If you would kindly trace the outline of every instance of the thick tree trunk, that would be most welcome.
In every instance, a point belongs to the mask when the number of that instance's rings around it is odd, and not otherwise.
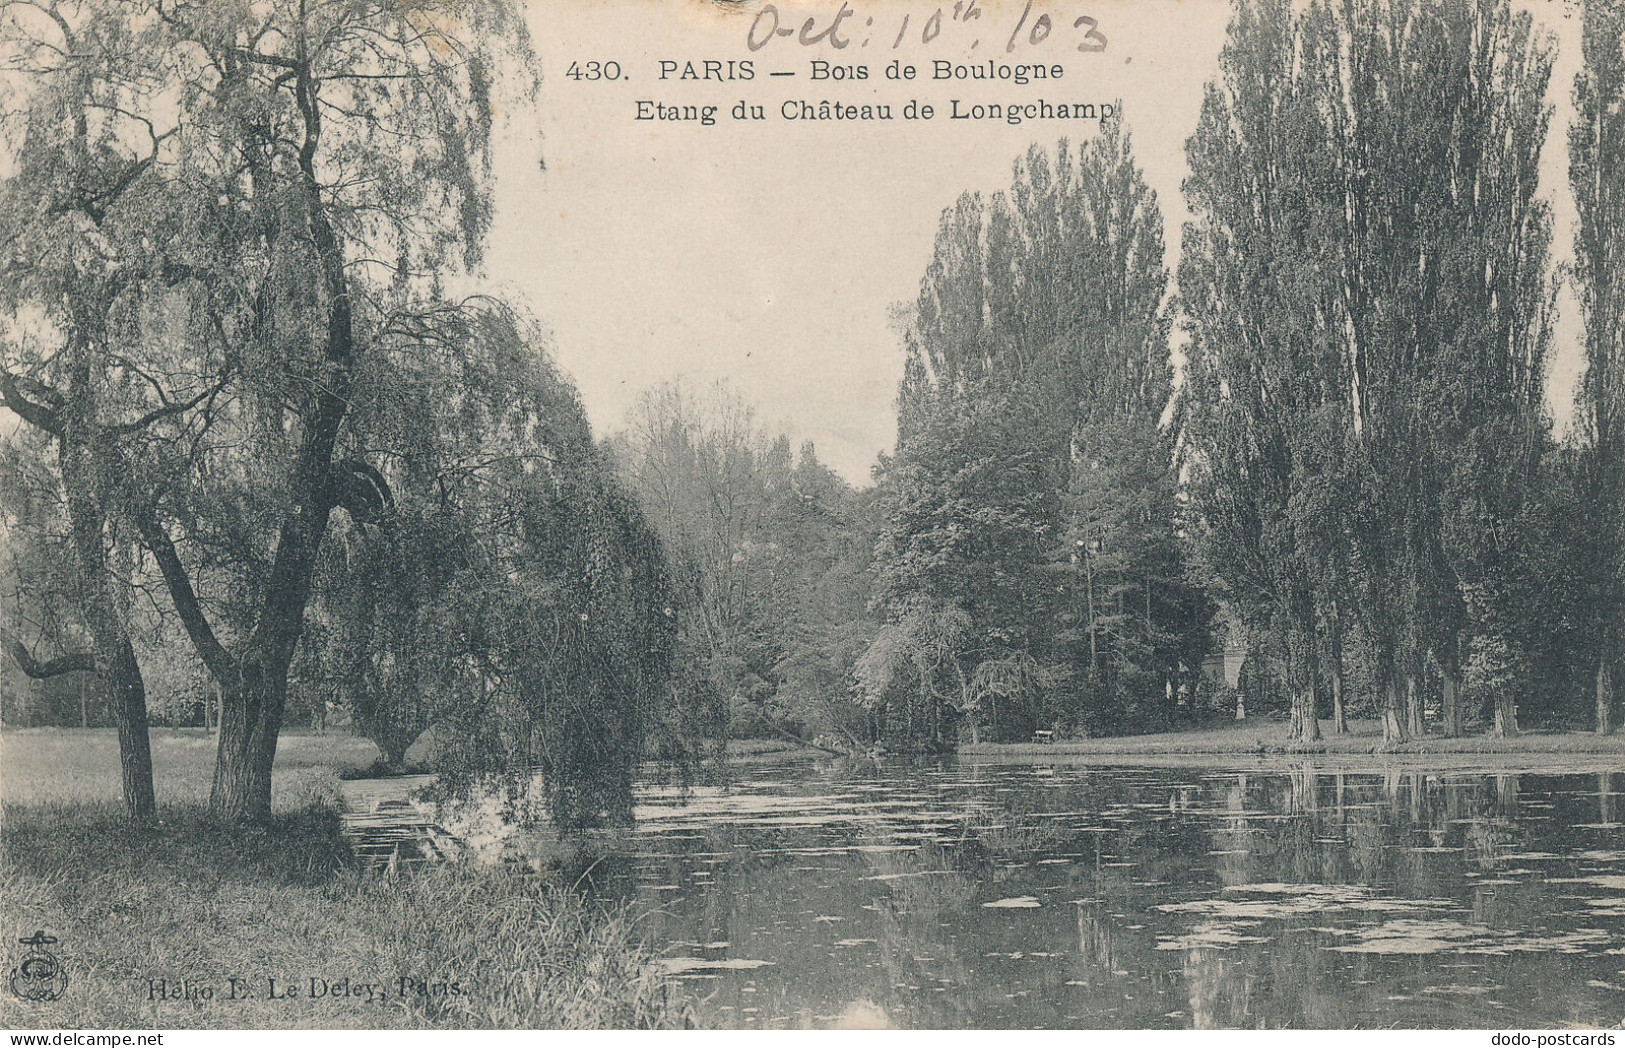
[[[228,689],[222,706],[216,767],[210,800],[210,812],[216,816],[234,822],[266,822],[270,819],[272,773],[286,693],[286,667],[280,672],[262,673],[252,680],[245,680],[240,688]]]
[[[216,773],[209,806],[213,814],[230,820],[268,820],[271,808],[271,771],[284,712],[289,668],[302,628],[314,576],[316,556],[331,513],[329,470],[332,439],[329,435],[304,450],[291,488],[306,495],[303,506],[296,506],[285,516],[260,618],[236,662],[237,680],[226,679]]]
[[[1289,811],[1293,813],[1305,813],[1318,811],[1318,773],[1310,766],[1291,769],[1290,778]]]
[[[1348,728],[1344,700],[1344,679],[1342,629],[1340,613],[1338,602],[1334,600],[1331,604],[1330,655],[1330,671],[1333,709],[1332,714],[1334,733],[1340,735],[1348,734]]]
[[[144,682],[125,623],[118,613],[119,601],[109,582],[104,541],[106,514],[95,496],[94,463],[80,441],[65,436],[61,444],[61,468],[76,565],[85,594],[81,609],[95,648],[97,666],[109,690],[118,729],[122,782],[126,812],[137,822],[154,817],[156,806]]]
[[[1520,777],[1516,775],[1497,775],[1495,779],[1495,788],[1496,804],[1499,811],[1512,816],[1517,812],[1520,789]]]
[[[1311,686],[1304,686],[1295,690],[1293,698],[1292,721],[1292,736],[1295,741],[1305,743],[1319,741],[1322,737],[1318,719],[1317,706],[1317,689]]]
[[[1318,654],[1312,629],[1296,629],[1288,635],[1288,654],[1291,695],[1291,737],[1295,743],[1311,743],[1321,739],[1318,717]]]
[[[1611,734],[1614,724],[1615,689],[1611,664],[1606,654],[1599,659],[1595,682],[1595,732],[1600,735]]]
[[[315,168],[321,130],[312,71],[302,58],[292,72],[306,132],[298,155],[306,214],[301,236],[308,236],[315,253],[320,284],[319,300],[326,314],[322,366],[303,417],[303,431],[288,478],[289,505],[280,521],[275,552],[255,627],[235,654],[228,654],[209,629],[171,546],[165,576],[173,595],[179,586],[191,608],[182,612],[195,643],[226,692],[210,808],[218,816],[235,821],[268,819],[271,811],[271,774],[286,698],[288,672],[312,589],[318,552],[336,502],[333,451],[349,406],[348,395],[355,350],[354,316],[343,251],[326,210]]]
[[[371,739],[379,749],[386,764],[391,771],[400,772],[405,768],[406,754],[415,740],[409,740],[398,734],[381,732],[370,736]],[[788,733],[782,733],[788,738],[796,738]]]
[[[337,392],[346,386],[346,376],[334,368],[308,422],[287,489],[295,500],[283,516],[269,578],[264,583],[264,601],[254,629],[235,652],[228,652],[209,626],[179,555],[163,527],[151,519],[141,521],[144,541],[157,560],[177,611],[207,667],[223,689],[217,762],[210,802],[211,814],[232,821],[265,821],[271,812],[271,771],[285,707],[288,673],[312,589],[317,555],[335,503],[331,455],[345,407]]]

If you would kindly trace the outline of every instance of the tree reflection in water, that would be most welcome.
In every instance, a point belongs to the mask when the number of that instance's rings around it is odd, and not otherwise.
[[[1279,772],[939,763],[840,769],[818,762],[742,768],[730,790],[659,799],[628,841],[625,869],[602,888],[645,906],[649,935],[675,960],[708,1022],[741,1027],[896,1024],[917,1027],[1473,1027],[1616,1023],[1620,958],[1607,952],[1625,945],[1625,849],[1615,817],[1613,773],[1554,776],[1338,768],[1319,757]]]

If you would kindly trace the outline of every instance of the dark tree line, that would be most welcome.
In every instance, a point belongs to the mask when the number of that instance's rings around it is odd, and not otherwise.
[[[1575,647],[1590,647],[1598,607],[1575,606],[1576,587],[1603,559],[1580,546],[1573,456],[1556,444],[1544,404],[1554,285],[1549,259],[1550,215],[1536,190],[1547,127],[1551,45],[1505,3],[1387,0],[1337,5],[1241,4],[1190,150],[1192,209],[1180,282],[1192,337],[1188,392],[1196,538],[1215,577],[1256,638],[1275,654],[1293,696],[1295,733],[1314,739],[1321,693],[1358,666],[1363,691],[1376,696],[1387,739],[1424,732],[1424,683],[1437,679],[1443,733],[1462,731],[1464,689],[1503,735],[1517,732],[1515,704],[1552,708],[1551,689],[1572,692]]]
[[[1389,741],[1427,732],[1430,706],[1447,736],[1481,713],[1498,734],[1516,734],[1518,714],[1612,730],[1620,644],[1622,462],[1620,270],[1622,15],[1615,3],[1588,4],[1570,150],[1571,187],[1580,208],[1576,273],[1585,311],[1587,368],[1575,441],[1559,442],[1545,405],[1556,290],[1549,209],[1539,191],[1553,43],[1501,0],[1350,0],[1334,3],[1241,0],[1187,153],[1191,169],[1177,303],[1169,310],[1160,221],[1121,132],[1112,130],[1073,157],[1029,153],[1006,194],[964,198],[947,213],[907,332],[897,451],[881,464],[876,603],[884,624],[858,668],[858,692],[929,743],[983,727],[1013,738],[1035,726],[1138,731],[1169,722],[1208,648],[1215,606],[1250,651],[1249,678],[1286,697],[1295,740],[1317,740],[1324,714],[1343,732],[1351,711],[1379,715]],[[1184,380],[1176,391],[1166,346],[1174,312],[1187,335]]]

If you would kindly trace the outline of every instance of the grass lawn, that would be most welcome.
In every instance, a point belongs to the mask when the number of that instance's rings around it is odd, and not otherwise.
[[[1059,741],[1054,743],[985,743],[961,746],[959,752],[973,760],[1068,760],[1128,764],[1190,764],[1195,757],[1213,756],[1228,766],[1243,764],[1265,767],[1316,762],[1351,769],[1370,767],[1419,767],[1427,769],[1478,769],[1508,772],[1625,770],[1625,732],[1605,737],[1583,732],[1529,732],[1507,739],[1480,733],[1456,738],[1428,735],[1392,747],[1384,744],[1379,720],[1351,721],[1348,735],[1325,734],[1320,742],[1306,747],[1290,744],[1286,722],[1259,717],[1166,733]]]
[[[117,736],[113,729],[37,729],[7,729],[0,737],[0,756],[5,770],[0,779],[0,805],[11,806],[117,804],[122,798]],[[284,732],[279,741],[273,780],[273,807],[278,811],[295,811],[337,799],[334,785],[339,769],[367,767],[378,755],[377,747],[365,737],[345,733],[305,734]],[[200,808],[206,805],[212,780],[217,738],[202,729],[151,729],[156,795],[160,805]]]
[[[561,887],[511,871],[458,865],[391,878],[360,873],[351,863],[333,806],[339,768],[368,765],[377,754],[371,742],[348,735],[285,735],[278,750],[272,826],[246,829],[214,825],[205,814],[215,743],[201,731],[154,730],[153,741],[160,818],[153,826],[133,828],[122,815],[115,734],[107,730],[23,730],[0,735],[0,930],[6,937],[5,969],[16,963],[17,939],[44,928],[72,981],[58,1002],[31,1004],[0,994],[0,1025],[25,1028],[358,1028],[403,1027],[581,1028],[683,1025],[692,1017],[660,974],[628,914],[604,912]]]

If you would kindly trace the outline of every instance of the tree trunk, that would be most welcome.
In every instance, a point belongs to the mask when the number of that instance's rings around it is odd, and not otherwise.
[[[1408,731],[1411,737],[1422,737],[1425,733],[1425,720],[1422,700],[1415,675],[1411,673],[1406,675],[1406,710]]]
[[[1595,682],[1595,732],[1600,735],[1612,734],[1613,726],[1613,715],[1615,699],[1615,691],[1611,664],[1606,654],[1599,659]]]
[[[131,819],[143,822],[155,816],[156,808],[144,681],[124,622],[119,613],[117,595],[110,584],[104,542],[106,514],[94,494],[94,464],[79,440],[64,436],[60,446],[60,463],[76,565],[85,594],[81,608],[94,645],[98,669],[107,685],[118,727],[122,785],[126,810]]]
[[[412,744],[398,736],[381,733],[372,737],[372,741],[377,745],[389,769],[394,772],[399,772],[404,769],[406,761],[406,753]]]
[[[143,679],[131,644],[126,636],[111,665],[106,678],[113,696],[119,737],[122,785],[127,812],[133,820],[144,821],[154,816],[156,808],[147,706]]]
[[[1291,629],[1287,636],[1287,686],[1289,690],[1291,705],[1290,738],[1296,743],[1309,743],[1321,739],[1318,717],[1317,653],[1311,629]]]
[[[305,137],[298,157],[306,218],[299,236],[307,236],[317,258],[318,299],[325,313],[321,367],[312,385],[314,392],[302,414],[303,428],[289,475],[287,506],[279,523],[274,557],[262,590],[263,600],[252,631],[236,653],[227,653],[208,626],[170,542],[151,528],[169,554],[160,560],[172,595],[205,662],[226,690],[210,811],[231,821],[266,821],[271,814],[271,775],[286,698],[288,673],[312,590],[318,552],[336,502],[333,451],[348,410],[355,350],[354,316],[344,253],[327,212],[315,167],[320,137],[320,119],[314,107],[316,90],[310,66],[301,59],[292,73],[303,110]]]
[[[1344,735],[1349,734],[1344,701],[1342,666],[1335,666],[1331,679],[1333,706],[1333,730],[1335,734]]]
[[[345,407],[337,392],[347,387],[347,377],[338,369],[329,369],[329,377],[317,397],[318,408],[309,419],[287,489],[293,500],[281,522],[269,577],[263,583],[263,603],[253,630],[235,651],[228,651],[215,634],[192,587],[191,580],[165,528],[151,517],[139,520],[144,542],[159,565],[177,612],[205,664],[223,691],[216,770],[210,800],[210,813],[230,821],[266,821],[271,813],[271,770],[285,706],[288,674],[312,589],[318,551],[335,504],[331,457]]]
[[[1458,669],[1448,665],[1444,670],[1442,686],[1442,715],[1443,721],[1442,730],[1445,737],[1459,737],[1462,733],[1462,716],[1460,696],[1461,683]]]
[[[1401,700],[1397,681],[1390,677],[1385,685],[1382,715],[1384,743],[1401,743],[1407,741],[1408,737],[1405,724],[1402,718]]]
[[[1512,695],[1507,692],[1503,692],[1496,697],[1494,709],[1494,719],[1493,734],[1498,737],[1513,737],[1518,735],[1519,731],[1516,718],[1516,708]]]
[[[286,668],[282,673],[264,673],[234,689],[227,689],[221,711],[217,760],[209,805],[212,815],[234,822],[266,822],[270,819],[272,772],[286,692]]]
[[[1319,741],[1322,737],[1318,720],[1317,705],[1317,689],[1312,686],[1302,686],[1294,692],[1293,711],[1292,716],[1294,740],[1303,743]]]

